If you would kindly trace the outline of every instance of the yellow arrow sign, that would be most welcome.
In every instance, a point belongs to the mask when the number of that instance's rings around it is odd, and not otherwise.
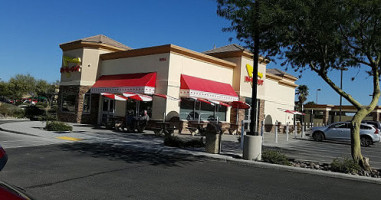
[[[251,64],[246,64],[246,67],[249,77],[251,77],[252,79],[253,75],[253,66],[249,65]],[[259,76],[261,80],[263,78],[263,74],[260,72],[258,72],[258,78]]]
[[[79,57],[75,58],[72,58],[67,56],[63,56],[63,63],[66,68],[68,65],[68,63],[76,63],[80,64],[81,63],[81,59]]]

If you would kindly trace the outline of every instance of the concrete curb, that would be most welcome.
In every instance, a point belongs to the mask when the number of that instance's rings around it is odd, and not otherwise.
[[[247,165],[251,165],[262,168],[269,168],[287,171],[314,175],[336,178],[347,180],[359,181],[368,183],[377,184],[381,185],[381,179],[379,178],[375,178],[362,176],[358,176],[354,175],[335,172],[328,171],[318,170],[303,168],[288,166],[274,164],[261,162],[244,160],[240,160],[232,158],[228,158],[224,161],[228,162]]]

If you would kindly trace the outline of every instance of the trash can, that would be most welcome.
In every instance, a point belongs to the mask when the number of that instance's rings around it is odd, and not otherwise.
[[[215,154],[219,153],[220,148],[221,136],[222,133],[221,126],[217,124],[211,123],[209,123],[206,128],[205,132],[206,140],[205,148],[207,153],[211,153]]]

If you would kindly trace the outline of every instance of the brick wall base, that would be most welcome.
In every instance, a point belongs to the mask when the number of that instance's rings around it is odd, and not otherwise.
[[[57,114],[58,120],[66,122],[81,123],[87,123],[96,124],[97,121],[99,100],[99,95],[91,95],[95,97],[93,98],[92,96],[91,109],[91,113],[89,114],[83,114],[83,108],[84,94],[88,92],[90,90],[91,86],[85,86],[72,85],[68,86],[60,86],[59,91],[59,95],[58,102],[59,108]],[[62,100],[63,94],[72,94],[76,95],[75,107],[75,111],[73,112],[62,112],[61,109]]]

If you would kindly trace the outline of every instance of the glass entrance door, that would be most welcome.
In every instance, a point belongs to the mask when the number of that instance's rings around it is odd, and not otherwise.
[[[107,125],[110,120],[111,120],[114,115],[115,107],[115,100],[107,98],[103,98],[102,106],[101,121],[101,125]]]

